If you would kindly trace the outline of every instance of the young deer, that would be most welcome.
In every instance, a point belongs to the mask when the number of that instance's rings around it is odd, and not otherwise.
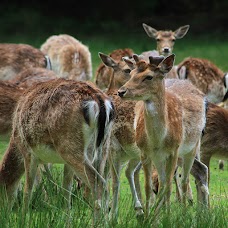
[[[125,61],[116,61],[111,57],[102,53],[99,53],[99,57],[100,57],[104,65],[111,69],[106,73],[108,73],[107,78],[110,77],[110,83],[106,92],[107,95],[111,97],[113,102],[116,109],[116,117],[112,129],[110,141],[110,156],[109,160],[110,164],[112,180],[112,189],[113,193],[112,208],[111,216],[112,215],[114,220],[118,218],[118,200],[120,188],[120,175],[124,164],[127,163],[127,167],[125,171],[125,174],[128,180],[132,194],[134,207],[136,211],[136,215],[139,216],[143,214],[141,199],[140,183],[139,178],[139,173],[141,165],[140,162],[140,151],[135,141],[134,120],[134,110],[136,102],[134,101],[123,101],[117,94],[117,90],[126,82],[130,79],[130,71],[134,68],[133,64],[129,67],[125,62],[129,58],[125,56]]]
[[[174,46],[176,39],[180,39],[184,37],[187,33],[189,29],[190,26],[188,25],[182,26],[175,30],[176,31],[168,30],[157,30],[148,25],[144,23],[142,24],[145,31],[150,38],[156,39],[157,45],[156,50],[157,48],[157,56],[161,55],[166,56],[172,54]],[[174,66],[169,72],[166,76],[166,78],[177,78],[176,66]],[[150,54],[151,50],[147,52],[144,52],[141,54],[146,55]],[[153,54],[153,56],[156,56],[156,54]]]
[[[96,71],[95,78],[95,83],[101,90],[107,89],[110,84],[110,80],[112,77],[113,72],[113,68],[111,67],[106,67],[106,65],[102,62],[98,67]],[[126,63],[121,59],[125,56],[131,58],[134,53],[132,49],[126,48],[124,49],[117,49],[112,51],[109,55],[115,62],[119,64],[119,66],[124,65],[125,67]]]
[[[53,71],[61,77],[79,81],[91,80],[92,76],[92,63],[91,54],[88,47],[79,41],[75,38],[69,35],[65,34],[61,34],[59,35],[55,35],[51,36],[41,45],[40,50],[47,55],[48,55],[51,61]]]
[[[144,169],[145,179],[146,207],[146,216],[149,212],[150,202],[152,191],[152,180],[151,176],[152,162],[157,170],[159,178],[159,197],[157,198],[156,211],[165,202],[170,203],[171,186],[172,180],[177,163],[178,157],[182,159],[183,173],[182,185],[183,197],[183,203],[186,204],[186,195],[189,182],[189,174],[197,152],[200,148],[200,138],[205,125],[205,118],[206,112],[205,101],[203,93],[193,86],[190,82],[172,79],[168,79],[164,80],[165,74],[169,72],[173,66],[174,60],[174,53],[164,59],[164,57],[150,57],[150,62],[148,63],[143,60],[139,60],[137,55],[133,56],[136,62],[137,66],[130,74],[132,78],[122,86],[118,91],[118,95],[123,99],[139,100],[136,105],[135,129],[136,131],[136,142],[141,151],[142,164]]]
[[[17,74],[26,69],[36,67],[51,69],[51,67],[50,62],[48,57],[44,55],[45,54],[38,49],[37,49],[27,44],[10,44],[2,43],[4,44],[0,44],[0,79],[3,80],[10,80],[14,78]]]
[[[173,49],[176,39],[180,39],[184,37],[187,33],[189,29],[190,26],[188,25],[182,26],[178,28],[178,29],[174,31],[168,30],[157,30],[148,25],[144,23],[142,24],[145,31],[150,38],[152,38],[156,39],[157,43],[157,50],[159,55],[167,56],[171,54],[172,54]]]
[[[214,103],[218,103],[222,102],[223,99],[227,88],[225,83],[228,79],[228,74],[226,74],[213,63],[207,59],[188,57],[178,64],[177,72],[180,79],[187,79],[190,81],[207,96],[208,101]]]
[[[23,98],[19,100],[14,114],[13,125],[13,129],[8,150],[11,150],[11,145],[16,145],[18,149],[23,156],[25,168],[24,210],[28,208],[37,167],[39,163],[62,163],[67,165],[72,170],[69,176],[74,172],[85,182],[92,191],[95,202],[95,207],[94,209],[97,213],[101,208],[101,201],[102,193],[106,191],[106,182],[104,178],[104,171],[107,154],[102,153],[102,149],[103,143],[108,134],[114,115],[114,108],[109,98],[98,89],[90,83],[80,82],[76,82],[72,80],[56,79],[40,83],[28,89],[24,94]],[[70,190],[66,185],[66,196]],[[67,179],[66,183],[70,183]]]

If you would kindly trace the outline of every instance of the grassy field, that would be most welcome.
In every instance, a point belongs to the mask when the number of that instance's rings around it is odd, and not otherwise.
[[[228,168],[226,162],[224,171],[218,170],[218,159],[214,158],[211,163],[211,176],[210,189],[211,209],[206,209],[198,206],[196,202],[196,194],[194,180],[191,178],[192,185],[195,203],[192,207],[183,208],[175,201],[174,192],[172,198],[171,213],[167,213],[163,210],[157,220],[153,221],[153,212],[151,211],[150,219],[144,222],[138,222],[135,217],[134,210],[131,204],[131,198],[130,189],[123,172],[121,179],[120,211],[119,222],[115,227],[193,227],[215,227],[222,228],[228,227],[228,193]],[[74,191],[72,210],[68,211],[62,208],[61,188],[62,166],[54,166],[53,175],[54,182],[49,180],[45,175],[42,185],[34,191],[33,198],[33,207],[29,212],[27,219],[26,227],[86,227],[91,226],[91,210],[88,204],[83,198],[81,191]],[[213,62],[224,71],[228,71],[228,45],[227,41],[214,37],[207,36],[192,37],[188,35],[181,40],[177,40],[174,49],[176,56],[176,65],[184,58],[188,56],[206,58]],[[88,36],[84,35],[74,36],[88,46],[92,54],[93,69],[94,75],[98,65],[100,64],[100,60],[98,56],[98,52],[102,52],[106,54],[110,53],[112,50],[120,48],[132,48],[138,54],[144,51],[155,49],[155,41],[142,32],[142,34],[131,34],[116,36],[107,35],[103,37],[95,35]],[[9,214],[4,207],[0,207],[0,227],[22,227],[21,210],[21,200],[22,194],[20,191],[19,199],[14,208],[13,213]],[[10,37],[1,42],[27,43],[39,48],[40,46],[48,37],[41,36],[36,38],[22,37]],[[0,138],[0,159],[8,146],[8,137]],[[112,227],[114,225],[101,221],[100,227]],[[141,182],[143,188],[143,173],[141,173]],[[46,189],[46,194],[42,191],[42,187]]]

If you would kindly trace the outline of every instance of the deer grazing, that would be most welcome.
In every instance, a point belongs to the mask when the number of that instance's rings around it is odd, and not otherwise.
[[[113,68],[111,67],[107,67],[102,61],[101,63],[96,70],[95,79],[95,83],[99,88],[103,90],[107,89],[110,84],[110,80],[112,77],[113,72]],[[131,58],[134,53],[132,49],[128,48],[124,48],[126,49],[117,49],[112,51],[109,55],[113,60],[119,64],[119,66],[123,65],[124,66],[126,65],[124,61],[123,62],[122,57],[126,57],[124,56]]]
[[[91,54],[88,47],[81,42],[75,38],[69,35],[65,34],[61,34],[59,35],[55,35],[51,36],[41,45],[40,50],[44,53],[50,58],[52,66],[53,71],[60,77],[66,78],[79,81],[84,81],[91,80],[92,76],[92,63]]]
[[[228,74],[226,74],[220,69],[212,62],[211,61],[206,59],[200,58],[186,57],[182,62],[178,64],[177,71],[178,75],[180,79],[186,79],[190,81],[207,96],[208,101],[216,104],[221,103],[223,99],[226,91],[227,90],[226,81],[228,81]]]
[[[14,78],[17,74],[26,69],[37,67],[51,69],[51,67],[49,59],[45,54],[38,49],[30,45],[26,44],[11,44],[4,43],[0,44],[0,80],[10,80]]]
[[[108,154],[102,150],[103,145],[108,136],[113,119],[115,115],[114,111],[114,107],[110,99],[91,83],[81,82],[77,82],[73,80],[56,79],[37,84],[24,92],[23,98],[18,101],[13,120],[13,127],[8,150],[14,150],[14,144],[16,148],[23,156],[25,172],[24,207],[24,212],[28,209],[32,191],[33,184],[38,164],[43,163],[62,163],[70,167],[71,173],[76,173],[88,186],[93,194],[95,215],[100,212],[101,206],[105,206],[107,202],[103,203],[102,198],[103,194],[107,189],[107,184],[104,175],[104,171]],[[69,194],[68,184],[66,194]]]
[[[99,57],[100,57],[105,66],[111,69],[112,74],[107,70],[108,75],[110,83],[106,92],[105,93],[112,98],[112,100],[116,109],[116,117],[112,129],[110,140],[110,156],[109,160],[110,164],[112,180],[112,188],[113,194],[111,213],[113,220],[118,220],[118,200],[120,189],[120,176],[123,165],[127,163],[127,167],[125,173],[129,183],[133,199],[133,204],[136,212],[136,216],[140,216],[144,213],[142,209],[141,194],[140,188],[139,173],[141,167],[140,160],[140,151],[135,141],[134,120],[134,110],[136,102],[134,101],[123,101],[117,94],[118,89],[127,81],[130,79],[130,71],[134,68],[134,64],[130,65],[130,61],[128,66],[125,62],[129,57],[124,57],[125,60],[119,61],[114,60],[110,55],[106,55],[102,53],[99,53]]]
[[[164,202],[170,204],[171,185],[177,163],[179,157],[182,161],[183,170],[182,188],[183,196],[182,200],[185,205],[189,181],[189,174],[193,164],[196,155],[200,149],[200,138],[205,125],[206,113],[206,104],[204,94],[189,82],[184,80],[168,79],[164,80],[166,74],[170,71],[173,66],[174,60],[174,54],[164,58],[163,56],[157,57],[150,57],[150,63],[139,59],[138,55],[133,55],[136,64],[136,68],[130,72],[131,77],[129,81],[124,84],[118,91],[118,95],[125,100],[138,100],[135,110],[135,120],[136,142],[141,151],[141,156],[145,179],[146,209],[146,215],[148,215],[150,206],[150,202],[152,191],[152,183],[151,172],[153,163],[158,173],[159,181],[159,191],[155,206],[157,211]]]

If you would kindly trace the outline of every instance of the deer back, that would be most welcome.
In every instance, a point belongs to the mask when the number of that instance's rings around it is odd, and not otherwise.
[[[48,66],[47,59],[45,55],[38,49],[29,45],[25,44],[9,44],[3,43],[5,44],[0,44],[0,79],[3,80],[8,80],[12,79],[20,72],[24,70],[32,67],[36,67],[47,68]]]
[[[193,84],[205,94],[206,94],[209,101],[214,103],[218,103],[222,101],[223,98],[225,93],[224,78],[224,72],[220,69],[213,63],[210,61],[206,59],[188,57],[178,64],[178,68],[177,71],[180,79],[186,79],[190,80]]]
[[[92,60],[91,54],[88,47],[84,44],[75,38],[69,35],[65,34],[61,34],[59,35],[55,35],[51,36],[42,44],[40,48],[42,52],[49,56],[52,66],[53,70],[61,77],[62,77],[74,80],[80,80],[84,81],[92,79]]]

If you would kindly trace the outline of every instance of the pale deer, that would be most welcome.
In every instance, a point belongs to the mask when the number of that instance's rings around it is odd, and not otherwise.
[[[180,27],[174,31],[170,30],[157,30],[148,25],[144,23],[143,22],[143,27],[147,35],[151,38],[155,39],[157,44],[156,48],[157,52],[157,54],[153,52],[153,56],[158,56],[160,55],[167,56],[171,54],[172,54],[174,46],[176,39],[180,39],[184,37],[187,33],[189,29],[190,26],[189,25],[185,25]],[[167,75],[166,73],[166,77],[169,78],[177,78],[176,66],[175,65]],[[141,53],[144,55],[148,55],[148,53],[150,54],[150,50],[149,52],[145,52]]]
[[[88,186],[93,194],[94,200],[94,210],[98,213],[101,209],[101,202],[104,207],[105,205],[101,199],[102,195],[107,189],[107,184],[104,175],[107,155],[102,149],[104,141],[108,136],[114,116],[114,107],[108,96],[104,94],[91,83],[81,82],[77,82],[73,80],[58,79],[54,79],[49,81],[37,84],[25,91],[24,95],[18,102],[15,111],[13,121],[13,127],[8,150],[14,150],[14,144],[23,156],[25,168],[24,208],[24,212],[28,209],[32,191],[33,184],[38,164],[43,163],[61,163],[65,164],[72,169],[71,173],[75,172]],[[88,150],[89,146],[92,150]]]
[[[141,155],[145,178],[146,210],[146,215],[148,215],[150,206],[150,202],[152,191],[152,184],[151,171],[153,163],[158,172],[159,180],[159,194],[155,206],[158,211],[160,207],[165,201],[168,205],[170,202],[171,186],[172,180],[177,164],[178,157],[182,160],[183,172],[182,185],[183,199],[183,203],[186,204],[186,195],[189,182],[189,174],[193,164],[196,154],[200,148],[200,138],[205,125],[206,113],[206,104],[204,94],[189,82],[184,80],[168,79],[164,80],[165,74],[169,72],[173,66],[174,60],[174,53],[164,59],[164,57],[150,57],[150,63],[139,59],[137,55],[133,55],[137,65],[137,67],[130,72],[131,78],[118,90],[118,94],[122,99],[139,100],[136,105],[135,129],[136,131],[136,142],[141,150]]]
[[[109,78],[110,83],[106,92],[105,93],[112,98],[112,100],[116,109],[116,117],[112,129],[110,141],[110,156],[109,160],[110,164],[112,180],[112,188],[113,194],[111,214],[113,218],[117,220],[118,216],[118,200],[120,188],[120,176],[123,165],[127,163],[127,167],[125,170],[125,174],[128,180],[130,187],[132,195],[133,200],[133,204],[136,212],[136,216],[141,216],[143,213],[142,207],[140,185],[139,176],[139,172],[141,167],[140,158],[140,151],[137,145],[135,140],[134,121],[134,110],[136,102],[134,101],[123,101],[117,94],[118,89],[127,81],[130,79],[130,71],[134,68],[134,64],[130,65],[130,61],[127,65],[125,62],[129,57],[124,57],[125,60],[119,61],[114,60],[111,56],[99,53],[99,57],[100,57],[104,65],[110,69],[106,71],[107,73],[107,78]]]
[[[75,38],[67,34],[61,34],[59,35],[55,35],[51,36],[41,45],[40,50],[44,53],[50,58],[52,66],[52,70],[60,77],[81,81],[92,80],[92,59],[90,51],[88,47],[84,44]]]
[[[1,44],[0,45],[0,80],[10,80],[14,78],[17,74],[26,69],[36,67],[51,69],[51,67],[49,59],[45,54],[38,49],[30,45],[26,44],[15,44],[11,43],[7,44],[8,43],[3,43]]]
[[[212,62],[211,61],[207,59],[200,58],[186,57],[182,62],[178,64],[177,72],[180,79],[186,79],[190,81],[207,96],[208,101],[216,104],[222,102],[223,99],[226,91],[227,90],[226,86],[226,82],[228,79],[228,74],[226,74]]]
[[[98,67],[95,74],[95,83],[99,88],[103,90],[107,89],[110,84],[110,79],[112,78],[113,70],[111,66],[111,68],[106,66],[102,61],[101,63]],[[134,53],[132,49],[128,48],[123,48],[125,49],[117,49],[112,51],[109,55],[113,60],[121,66],[122,65],[126,65],[122,59],[124,56],[131,58]]]

